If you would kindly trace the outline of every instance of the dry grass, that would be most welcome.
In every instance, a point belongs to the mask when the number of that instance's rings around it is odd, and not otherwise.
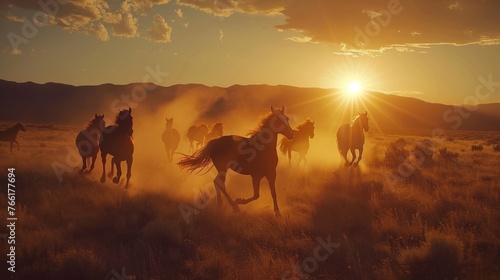
[[[192,206],[195,198],[211,194],[211,174],[203,176],[186,175],[167,163],[161,146],[154,152],[147,153],[144,142],[136,141],[138,147],[130,190],[124,190],[122,185],[99,184],[100,162],[91,175],[80,175],[74,170],[65,174],[61,183],[50,166],[54,161],[67,162],[67,147],[71,147],[76,128],[53,126],[31,126],[20,138],[21,150],[9,153],[6,143],[0,143],[0,170],[16,166],[17,186],[17,279],[102,279],[114,269],[118,271],[125,266],[126,273],[140,279],[284,279],[311,277],[317,279],[498,279],[500,275],[500,177],[498,170],[500,160],[494,150],[499,138],[498,133],[467,134],[449,134],[453,141],[440,141],[423,134],[417,136],[372,134],[367,135],[366,154],[359,168],[338,168],[310,158],[307,169],[286,168],[286,164],[278,168],[277,193],[283,216],[278,218],[273,215],[272,204],[267,185],[263,180],[260,199],[242,207],[242,213],[232,213],[224,200],[223,209],[216,209],[213,199],[186,223],[178,208],[181,203]],[[249,177],[231,176],[228,191],[234,198],[251,196],[251,185]],[[319,245],[318,238],[325,240],[329,237],[341,246],[327,254],[327,258],[310,266]],[[400,138],[404,139],[404,155],[402,163],[391,145]],[[452,155],[452,160],[435,152],[441,149]],[[421,157],[424,145],[433,153],[429,156]],[[336,151],[324,151],[323,156],[337,157]],[[0,196],[0,205],[6,205],[6,196],[4,192]],[[0,211],[0,219],[6,220],[6,211]],[[471,149],[472,145],[485,147],[480,151]],[[5,256],[5,245],[0,253]]]

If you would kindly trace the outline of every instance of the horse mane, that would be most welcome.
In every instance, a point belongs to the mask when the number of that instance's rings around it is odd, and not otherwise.
[[[259,119],[259,123],[257,127],[254,129],[249,131],[246,135],[249,136],[254,136],[266,126],[274,115],[272,112],[270,112],[268,113]]]
[[[92,128],[92,124],[93,125],[95,120],[97,120],[97,118],[95,117],[93,117],[89,119],[84,126],[85,128],[83,129],[87,130]]]
[[[350,126],[351,128],[360,117],[361,115],[359,115],[359,114],[355,116],[350,123]]]
[[[302,123],[297,126],[296,129],[297,130],[299,131],[305,127],[310,124],[311,124],[313,123],[309,120],[311,119],[308,119],[306,120]]]

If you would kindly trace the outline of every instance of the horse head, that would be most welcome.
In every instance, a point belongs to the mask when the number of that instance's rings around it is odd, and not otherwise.
[[[94,118],[90,120],[87,129],[94,129],[103,130],[105,127],[104,115],[99,115],[95,114]]]
[[[166,118],[166,128],[168,129],[172,129],[173,127],[173,118]]]
[[[223,134],[223,124],[219,122],[214,124],[211,130],[211,133],[213,133],[219,136],[222,136]]]
[[[271,110],[272,114],[276,117],[277,121],[273,121],[275,122],[271,124],[271,129],[276,130],[274,131],[282,134],[287,138],[290,140],[293,139],[294,135],[293,129],[291,127],[289,123],[289,119],[285,114],[285,108],[283,105],[281,110],[277,109],[276,109],[271,106]],[[280,125],[277,125],[276,122],[280,123]]]
[[[358,111],[358,119],[359,119],[361,123],[361,127],[362,127],[364,131],[368,132],[369,130],[368,120],[368,115],[366,111],[364,112],[366,113],[359,113]]]
[[[18,131],[22,131],[25,132],[26,130],[24,126],[20,123],[17,123],[15,126],[15,127]]]
[[[118,126],[118,130],[124,131],[131,136],[133,132],[133,118],[131,115],[131,108],[128,109],[120,110],[116,118],[115,122]]]
[[[308,118],[304,127],[306,130],[308,136],[309,134],[309,138],[313,139],[314,137],[314,132],[315,128],[314,125],[314,121],[312,121]]]

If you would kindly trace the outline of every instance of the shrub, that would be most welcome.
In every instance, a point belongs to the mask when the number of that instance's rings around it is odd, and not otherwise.
[[[405,139],[401,138],[391,143],[390,143],[385,153],[384,162],[388,167],[394,168],[407,159],[409,155],[409,153],[405,148],[406,144],[407,144]]]
[[[413,149],[412,152],[413,157],[418,161],[420,161],[424,165],[428,165],[432,163],[433,161],[434,148],[433,150],[435,143],[428,139],[424,139],[416,144]]]
[[[82,280],[105,279],[106,271],[104,264],[92,251],[85,249],[75,249],[73,248],[55,257],[54,264],[55,262],[54,268],[53,279],[65,279]]]
[[[459,155],[460,154],[448,151],[446,147],[443,148],[439,150],[439,155],[440,159],[447,161],[455,161],[458,159]]]
[[[472,145],[471,147],[471,151],[481,151],[483,150],[483,146],[481,145]]]
[[[402,252],[398,260],[401,265],[405,268],[407,273],[411,279],[456,279],[461,262],[463,258],[463,244],[456,237],[436,232],[431,232],[426,235],[426,241],[421,247],[407,249]]]

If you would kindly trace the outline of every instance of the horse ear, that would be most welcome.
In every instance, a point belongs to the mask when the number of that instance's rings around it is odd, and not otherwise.
[[[131,114],[131,108],[129,106],[129,114]]]
[[[282,106],[281,112],[284,114],[285,112],[285,106]]]
[[[271,111],[274,112],[275,110],[272,105],[271,107]]]
[[[98,117],[96,113],[94,117],[95,118],[97,118]]]

